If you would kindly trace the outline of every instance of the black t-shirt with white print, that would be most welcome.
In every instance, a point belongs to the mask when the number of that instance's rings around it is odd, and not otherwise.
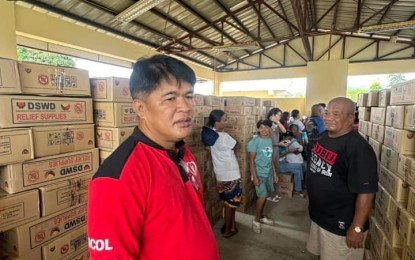
[[[330,138],[326,132],[322,134],[320,139],[312,149],[307,179],[307,185],[309,197],[309,211],[311,219],[322,228],[338,235],[345,236],[354,216],[356,198],[359,193],[376,193],[378,188],[377,163],[376,156],[372,148],[367,141],[356,132],[352,131],[342,136],[335,138]],[[368,222],[365,227],[367,230]]]

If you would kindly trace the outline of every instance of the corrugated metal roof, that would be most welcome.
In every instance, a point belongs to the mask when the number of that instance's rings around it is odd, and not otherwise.
[[[323,35],[339,35],[343,37],[367,38],[376,41],[386,41],[391,40],[414,47],[415,29],[399,29],[362,34],[358,34],[358,29],[366,26],[415,20],[415,0],[393,0],[389,1],[371,0],[167,0],[129,22],[125,23],[115,20],[116,15],[137,2],[130,0],[109,1],[105,0],[41,0],[37,1],[24,1],[32,5],[60,15],[62,19],[68,19],[73,22],[77,21],[149,46],[162,52],[174,54],[202,65],[225,71],[229,70],[261,68],[261,55],[275,62],[275,67],[291,66],[276,58],[281,55],[273,55],[272,49],[286,52],[286,48],[296,54],[300,60],[313,61],[315,50],[314,38]],[[213,50],[214,47],[225,45],[230,46],[249,43],[257,42],[259,50],[236,50],[225,53]],[[296,44],[288,44],[294,40]],[[383,35],[387,38],[378,38]],[[234,63],[241,64],[237,67]],[[251,63],[258,60],[256,64]]]

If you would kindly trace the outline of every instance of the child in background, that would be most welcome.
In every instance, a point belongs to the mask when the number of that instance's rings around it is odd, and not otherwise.
[[[203,127],[202,134],[202,140],[205,145],[210,146],[214,170],[216,177],[218,190],[220,198],[224,203],[224,224],[221,230],[222,233],[225,238],[229,238],[238,233],[235,223],[235,209],[240,206],[242,191],[239,166],[234,151],[237,145],[237,141],[231,137],[228,133],[224,132],[225,126],[227,119],[225,112],[222,110],[212,110],[209,116],[207,127]]]
[[[257,127],[259,131],[259,135],[253,138],[247,145],[247,150],[249,153],[249,160],[251,176],[253,182],[255,186],[257,197],[255,218],[253,221],[253,229],[255,233],[261,233],[261,223],[271,225],[275,222],[267,217],[263,214],[267,196],[274,191],[274,182],[278,182],[278,178],[274,169],[272,161],[273,147],[273,142],[270,136],[270,130],[272,126],[272,121],[266,119],[257,121]]]
[[[303,158],[301,153],[303,150],[303,146],[297,142],[293,135],[293,133],[288,131],[284,136],[284,140],[282,142],[286,147],[286,151],[285,155],[280,155],[280,159],[279,168],[280,172],[291,172],[294,176],[294,196],[299,197],[304,197],[302,190],[303,170],[305,167]]]

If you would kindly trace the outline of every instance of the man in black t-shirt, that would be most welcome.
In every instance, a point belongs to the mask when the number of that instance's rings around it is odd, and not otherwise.
[[[354,120],[354,102],[346,97],[337,97],[330,101],[324,114],[324,121],[327,131],[323,133],[311,151],[307,180],[309,199],[309,207],[310,217],[312,221],[307,249],[313,254],[320,255],[321,259],[363,259],[363,246],[368,227],[368,220],[370,212],[374,204],[374,196],[378,189],[377,164],[375,153],[369,144],[357,132],[351,131]]]

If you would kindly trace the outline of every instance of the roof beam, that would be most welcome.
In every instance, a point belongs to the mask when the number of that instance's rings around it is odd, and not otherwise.
[[[283,13],[283,15],[280,14],[280,13],[267,3],[266,2],[262,3],[276,15],[279,17],[289,25],[289,28],[293,36],[294,34],[291,28],[293,28],[297,31],[299,30],[296,26],[289,21],[286,15],[285,10],[280,0],[278,0],[279,3]]]
[[[365,0],[358,0],[357,3],[357,13],[355,22],[354,27],[356,31],[358,30],[360,26],[358,25],[360,25],[361,13],[362,7],[364,3]]]
[[[412,20],[415,18],[415,11],[407,20],[407,21]],[[401,31],[401,29],[400,29],[396,31],[393,36],[397,36]]]
[[[373,41],[364,47],[354,53],[347,58],[348,59],[350,59],[363,51],[368,48],[372,45],[378,41],[375,40]]]
[[[368,18],[363,21],[363,22],[359,24],[359,28],[361,27],[367,22],[377,15],[383,12],[388,9],[392,5],[398,1],[400,0],[393,0],[393,1],[379,10],[377,11]]]
[[[407,46],[402,48],[391,52],[378,57],[380,59],[382,59],[393,54],[403,51],[410,48],[415,48],[412,46]]]
[[[330,45],[328,49],[323,52],[316,60],[317,61],[318,61],[328,52],[336,45],[337,45],[337,43],[341,41],[344,37],[343,35],[343,37],[339,37],[339,38],[334,44]]]
[[[302,5],[302,1],[300,0],[291,0],[291,2],[299,30],[299,34],[301,38],[303,43],[303,44],[308,60],[311,61],[312,59],[311,47],[307,37],[301,37],[301,36],[305,35],[306,30],[305,26],[306,21],[304,11]]]
[[[267,23],[263,16],[262,17],[260,10],[261,12],[261,1],[259,1],[258,4],[258,10],[254,3],[252,6],[254,11],[255,11],[263,25],[264,25],[272,36],[273,37],[275,38],[276,37],[269,25]],[[260,35],[258,35],[258,38],[260,38]],[[260,30],[258,26],[258,31]]]
[[[294,48],[288,43],[284,44],[286,45],[300,57],[306,62],[308,62],[308,60],[304,57]]]
[[[317,29],[318,24],[332,9],[338,5],[341,0],[336,0],[336,1],[322,16],[318,19],[316,23],[315,23],[309,28],[312,29]]]

